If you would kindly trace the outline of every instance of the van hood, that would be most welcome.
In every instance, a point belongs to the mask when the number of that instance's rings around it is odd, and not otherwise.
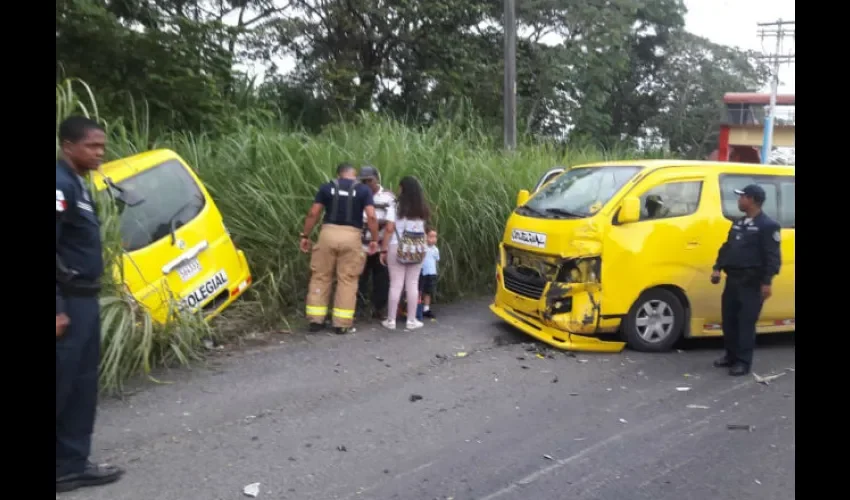
[[[580,219],[549,219],[529,217],[514,213],[508,219],[503,237],[503,243],[526,250],[549,255],[556,255],[562,258],[568,258],[600,255],[602,247],[602,232],[597,216]]]

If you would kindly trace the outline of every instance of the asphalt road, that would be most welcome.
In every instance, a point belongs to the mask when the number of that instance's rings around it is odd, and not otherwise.
[[[417,332],[389,332],[376,325],[363,326],[353,335],[278,336],[270,346],[222,355],[203,368],[160,374],[170,384],[149,386],[123,400],[103,400],[97,425],[94,457],[127,467],[127,476],[113,485],[61,495],[62,499],[140,500],[222,500],[243,498],[243,486],[260,482],[259,499],[324,500],[363,499],[430,500],[434,499],[635,500],[793,499],[795,487],[795,382],[793,337],[762,338],[754,367],[758,374],[785,373],[765,386],[750,377],[732,378],[710,364],[721,352],[715,340],[687,342],[680,351],[664,354],[568,355],[528,341],[493,318],[481,300],[443,310],[438,321]],[[749,431],[729,429],[730,424],[754,426]]]

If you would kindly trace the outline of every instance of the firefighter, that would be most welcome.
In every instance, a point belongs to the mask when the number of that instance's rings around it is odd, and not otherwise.
[[[357,181],[355,168],[350,164],[344,163],[337,166],[337,178],[321,186],[307,215],[300,238],[300,250],[307,254],[311,249],[310,235],[320,216],[324,210],[323,222],[316,245],[312,248],[311,265],[311,276],[306,303],[306,315],[310,323],[310,332],[317,332],[321,330],[327,317],[332,283],[335,276],[337,283],[332,314],[332,322],[337,335],[353,332],[352,326],[355,314],[359,277],[363,270],[367,252],[371,255],[378,251],[378,227],[372,192],[367,186]],[[362,213],[366,214],[366,223],[372,235],[366,253],[361,245],[361,233],[364,223]]]

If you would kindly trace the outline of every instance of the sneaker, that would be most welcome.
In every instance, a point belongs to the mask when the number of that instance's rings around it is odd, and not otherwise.
[[[431,319],[435,319],[436,317],[431,309],[423,312],[423,317]]]
[[[353,327],[335,327],[334,329],[336,334],[339,335],[343,335],[353,333],[357,332],[355,331],[357,330]]]
[[[406,324],[406,329],[409,330],[413,330],[424,327],[424,323],[414,319],[412,320],[408,320]]]
[[[396,321],[394,320],[386,319],[381,322],[381,324],[386,328],[392,330],[396,329]]]
[[[321,331],[324,327],[324,323],[310,323],[309,326],[309,332],[312,333],[317,333]]]

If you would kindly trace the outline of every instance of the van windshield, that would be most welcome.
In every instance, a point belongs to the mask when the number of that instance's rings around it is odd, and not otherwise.
[[[198,185],[180,162],[172,159],[117,183],[119,187],[140,195],[145,201],[135,206],[122,206],[120,231],[123,245],[126,251],[138,250],[169,235],[173,231],[189,222],[197,216],[205,206],[205,199]]]
[[[516,210],[523,215],[548,218],[581,218],[591,216],[600,210],[642,167],[636,166],[608,166],[604,167],[590,167],[570,169],[546,185],[523,206]]]

